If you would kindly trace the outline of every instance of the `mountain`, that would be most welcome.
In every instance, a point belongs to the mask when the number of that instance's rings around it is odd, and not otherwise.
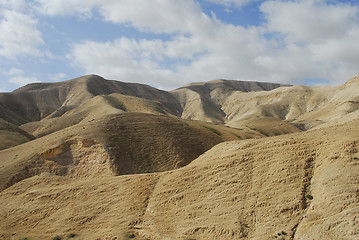
[[[107,95],[113,93],[120,93],[126,95],[139,97],[160,102],[169,109],[176,115],[179,115],[180,107],[175,99],[167,92],[159,90],[143,84],[127,83],[116,81],[106,80],[99,76],[95,75],[90,75],[59,83],[36,83],[27,85],[10,93],[0,93],[0,118],[18,125],[41,120],[56,111],[57,115],[62,114],[82,104],[98,95]]]
[[[242,81],[225,80],[221,79],[208,82],[190,84],[170,92],[172,93],[180,103],[183,109],[181,117],[187,119],[199,120],[217,123],[224,123],[226,120],[226,114],[222,108],[223,103],[228,96],[235,92],[246,92],[269,91],[282,86],[290,86],[288,85],[275,84],[271,83]]]
[[[359,76],[353,77],[342,86],[332,87],[312,87],[241,81],[221,80],[191,84],[172,91],[162,91],[146,85],[108,80],[94,74],[63,82],[29,84],[10,93],[0,93],[0,239],[197,239],[307,239],[359,239],[359,197],[359,143]]]
[[[218,126],[207,123],[190,121],[163,115],[157,115],[142,113],[126,113],[126,114],[110,112],[97,119],[89,119],[21,145],[0,151],[0,189],[4,189],[24,179],[44,172],[48,172],[63,176],[87,178],[154,172],[171,170],[185,166],[204,152],[221,142],[231,140],[259,137],[258,133],[234,129],[223,126]]]
[[[355,239],[359,238],[358,200],[359,176],[359,152],[358,137],[359,121],[355,120],[349,123],[310,131],[267,138],[231,141],[219,144],[183,168],[159,173],[101,177],[102,178],[77,178],[63,177],[45,173],[26,179],[0,192],[0,199],[2,206],[0,213],[0,235],[2,239],[30,237],[34,239],[50,239],[58,236],[64,239],[71,234],[80,239],[229,239]]]

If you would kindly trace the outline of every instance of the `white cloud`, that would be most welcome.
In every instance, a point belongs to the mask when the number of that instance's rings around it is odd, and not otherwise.
[[[203,14],[197,4],[186,1],[151,2],[155,12],[145,4],[137,9],[133,1],[115,1],[108,5],[100,7],[103,15],[107,14],[106,20],[118,23],[129,23],[135,27],[158,33],[168,32],[177,34],[166,40],[138,40],[123,38],[108,42],[98,42],[88,41],[73,45],[72,50],[69,56],[78,67],[85,69],[86,73],[97,73],[109,78],[146,83],[169,89],[193,81],[203,81],[217,78],[261,80],[266,81],[292,83],[308,78],[325,78],[335,82],[342,83],[357,72],[359,49],[357,42],[359,42],[357,8],[346,5],[331,5],[319,0],[306,0],[294,2],[280,1],[267,1],[260,7],[267,19],[267,25],[247,28],[223,23],[214,16],[210,17]],[[168,21],[153,15],[159,12],[166,12],[171,13]],[[268,34],[275,34],[273,38],[267,38]],[[326,19],[331,25],[327,27]],[[191,10],[184,14],[186,9]],[[172,11],[176,6],[176,12]]]
[[[44,44],[41,32],[37,28],[37,20],[29,15],[14,11],[10,10],[4,10],[0,12],[0,57],[5,57],[9,59],[15,59],[18,55],[38,56],[42,56],[43,54],[38,48]]]
[[[203,81],[216,78],[245,79],[292,83],[307,78],[324,78],[336,83],[342,83],[358,72],[359,58],[359,28],[358,7],[333,1],[320,0],[264,1],[260,8],[263,13],[264,24],[260,26],[245,27],[226,24],[217,19],[215,15],[209,16],[203,13],[198,1],[186,0],[69,0],[34,0],[32,6],[36,12],[48,16],[78,16],[82,18],[100,17],[103,21],[130,26],[140,31],[158,34],[158,39],[136,39],[123,37],[105,42],[85,41],[73,44],[68,57],[77,68],[83,69],[85,74],[92,73],[100,74],[107,78],[137,82],[142,82],[158,87],[170,89],[192,81]],[[22,54],[35,56],[40,54],[39,49],[44,43],[38,30],[35,17],[21,13],[7,10],[9,15],[0,24],[0,32],[9,31],[6,35],[0,34],[0,55],[8,58]],[[240,7],[253,2],[248,0],[206,0],[229,8]],[[13,4],[12,9],[21,9],[24,0],[0,0],[0,3]],[[18,25],[25,32],[29,39],[18,38]],[[59,75],[52,78],[60,80],[66,76]]]
[[[7,75],[14,76],[24,75],[24,71],[21,69],[15,68],[13,67],[8,71],[3,72],[3,74]]]
[[[8,80],[8,82],[13,83],[19,86],[21,86],[31,83],[41,82],[36,78],[34,77],[28,77],[20,76],[16,76],[18,77],[13,77]]]
[[[10,77],[7,81],[9,83],[16,84],[14,85],[21,86],[25,85],[29,83],[41,82],[35,77],[29,77],[25,76],[25,72],[21,69],[12,67],[10,70],[6,71],[2,71],[2,75],[3,74]]]
[[[289,41],[299,41],[303,42],[324,41],[328,39],[340,37],[350,31],[354,24],[358,25],[358,8],[350,5],[339,4],[337,5],[328,4],[322,0],[302,0],[298,1],[267,1],[261,5],[261,9],[264,13],[268,21],[268,31],[281,33],[287,35]]]
[[[86,74],[94,73],[99,74],[107,78],[135,82],[141,82],[162,87],[168,87],[166,81],[172,77],[173,77],[172,71],[160,66],[161,58],[165,57],[161,53],[165,47],[163,42],[159,40],[151,41],[143,40],[137,41],[133,39],[122,38],[114,41],[101,43],[88,41],[83,43],[74,45],[71,54],[67,57],[73,60],[76,65],[85,69]]]
[[[50,76],[50,80],[55,82],[60,81],[62,81],[66,79],[67,78],[67,74],[63,73],[56,73],[58,74],[54,74]]]
[[[200,31],[202,26],[196,24],[203,22],[209,23],[208,17],[202,12],[199,4],[191,0],[165,0],[167,1],[159,0],[76,0],[35,0],[35,9],[42,14],[53,16],[60,15],[79,15],[83,17],[91,17],[94,11],[99,12],[103,19],[109,22],[121,24],[127,24],[144,31],[149,31],[157,33],[189,33],[195,31]],[[200,22],[198,18],[202,18]]]
[[[0,6],[4,8],[19,11],[23,11],[26,6],[26,4],[25,0],[0,0]]]

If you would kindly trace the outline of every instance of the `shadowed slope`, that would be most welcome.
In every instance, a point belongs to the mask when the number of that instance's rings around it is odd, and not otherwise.
[[[12,124],[7,122],[4,120],[0,118],[0,151],[4,149],[12,147],[32,140],[34,139],[34,136],[24,131],[16,126]]]
[[[48,239],[56,235],[65,236],[72,232],[76,233],[79,238],[125,239],[126,234],[132,233],[138,239],[252,239],[257,240],[278,238],[283,239],[307,240],[312,239],[357,239],[359,235],[359,223],[357,217],[359,213],[358,187],[359,155],[358,135],[359,121],[353,121],[345,125],[306,132],[261,139],[226,142],[216,146],[185,167],[172,171],[146,175],[138,175],[79,180],[45,174],[27,179],[1,192],[2,211],[0,211],[0,236],[6,238],[16,231],[16,237],[30,237],[42,239]]]
[[[166,116],[140,113],[116,114],[106,115],[101,118],[85,121],[22,145],[9,149],[0,152],[0,189],[6,188],[17,182],[42,172],[49,172],[59,175],[86,178],[101,177],[115,175],[163,171],[177,168],[186,165],[201,154],[220,142],[242,138],[256,137],[256,133],[246,132],[222,126],[213,126],[207,123],[194,122]]]
[[[171,92],[177,99],[180,103],[183,109],[182,114],[182,118],[212,122],[217,123],[224,123],[226,120],[226,115],[221,108],[224,101],[233,92],[246,92],[265,91],[269,91],[282,86],[290,86],[288,85],[277,84],[271,83],[242,81],[226,80],[219,79],[221,80],[217,80],[201,83],[193,83],[172,91]]]

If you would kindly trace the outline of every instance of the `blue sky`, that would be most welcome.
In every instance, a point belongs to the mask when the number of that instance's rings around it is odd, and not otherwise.
[[[329,0],[273,0],[269,1],[257,0],[84,0],[0,0],[0,91],[11,91],[30,82],[50,82],[67,80],[87,74],[97,74],[109,79],[147,84],[161,89],[170,90],[192,82],[207,81],[220,78],[228,79],[249,80],[309,85],[314,86],[342,84],[353,76],[359,74],[359,2],[352,0],[343,1]]]

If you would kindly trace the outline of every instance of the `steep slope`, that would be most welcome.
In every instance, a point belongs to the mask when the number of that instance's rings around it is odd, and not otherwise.
[[[107,95],[113,93],[120,93],[126,95],[135,96],[160,102],[170,110],[172,114],[179,115],[181,110],[179,105],[172,95],[167,92],[159,90],[143,84],[127,83],[116,81],[106,80],[99,76],[93,75],[89,75],[67,81],[56,83],[41,83],[29,84],[10,93],[0,93],[0,118],[15,124],[19,125],[34,121],[38,121],[55,112],[55,110],[57,115],[62,114],[77,107],[97,95]]]
[[[14,125],[0,118],[0,151],[4,149],[19,145],[20,144],[30,141],[34,139],[34,136],[26,132]]]
[[[359,149],[358,138],[359,120],[340,125],[306,132],[252,140],[233,141],[219,144],[185,167],[176,170],[160,173],[90,179],[73,179],[45,174],[26,179],[5,190],[0,193],[1,208],[0,213],[0,236],[5,239],[12,237],[29,237],[41,239],[48,239],[58,235],[64,238],[71,233],[75,233],[78,239],[98,238],[105,239],[125,239],[131,237],[138,239],[252,239],[256,240],[269,239],[293,239],[297,240],[322,239],[357,239],[359,235],[359,200],[358,196],[359,180]]]
[[[164,171],[178,168],[186,165],[201,154],[220,142],[224,141],[257,137],[255,132],[242,131],[222,126],[217,126],[206,123],[190,121],[163,115],[156,115],[140,113],[119,113],[107,115],[96,119],[89,118],[75,125],[37,139],[23,145],[0,151],[0,190],[26,178],[45,172],[65,176],[85,178],[92,178],[116,175]]]
[[[178,89],[171,91],[183,108],[182,114],[182,118],[218,123],[224,123],[226,120],[226,115],[222,109],[222,105],[226,98],[234,92],[246,92],[269,91],[282,86],[290,86],[288,85],[249,81],[239,81],[219,79],[207,82],[190,84]]]
[[[328,126],[340,122],[344,123],[348,117],[348,121],[355,119],[359,106],[359,86],[356,82],[358,77],[353,77],[347,84],[337,87],[314,87],[296,86],[276,89],[268,92],[261,92],[247,93],[235,92],[230,96],[226,100],[223,104],[222,108],[226,115],[228,120],[227,125],[232,126],[236,126],[238,122],[264,117],[273,117],[290,122],[304,129],[310,129],[325,123]]]
[[[288,126],[287,130],[297,127],[305,130],[313,128],[322,124],[329,125],[352,120],[358,116],[359,102],[359,93],[358,76],[352,78],[345,85],[336,87],[310,87],[298,85],[294,86],[264,83],[221,80],[217,80],[204,83],[191,84],[182,88],[177,89],[171,92],[180,103],[183,109],[181,118],[199,120],[227,125],[234,127],[240,126],[245,127],[244,122],[253,125],[259,118],[262,122],[270,119],[274,120],[273,124],[281,120],[283,126]],[[287,132],[283,129],[278,132]]]
[[[42,120],[25,124],[21,126],[22,129],[38,137],[46,135],[74,125],[83,122],[87,122],[102,118],[106,115],[133,112],[138,112],[154,114],[159,114],[170,115],[171,110],[165,107],[162,103],[137,97],[123,95],[118,93],[107,95],[99,95],[89,100],[77,107],[65,112],[60,109],[51,114]]]

